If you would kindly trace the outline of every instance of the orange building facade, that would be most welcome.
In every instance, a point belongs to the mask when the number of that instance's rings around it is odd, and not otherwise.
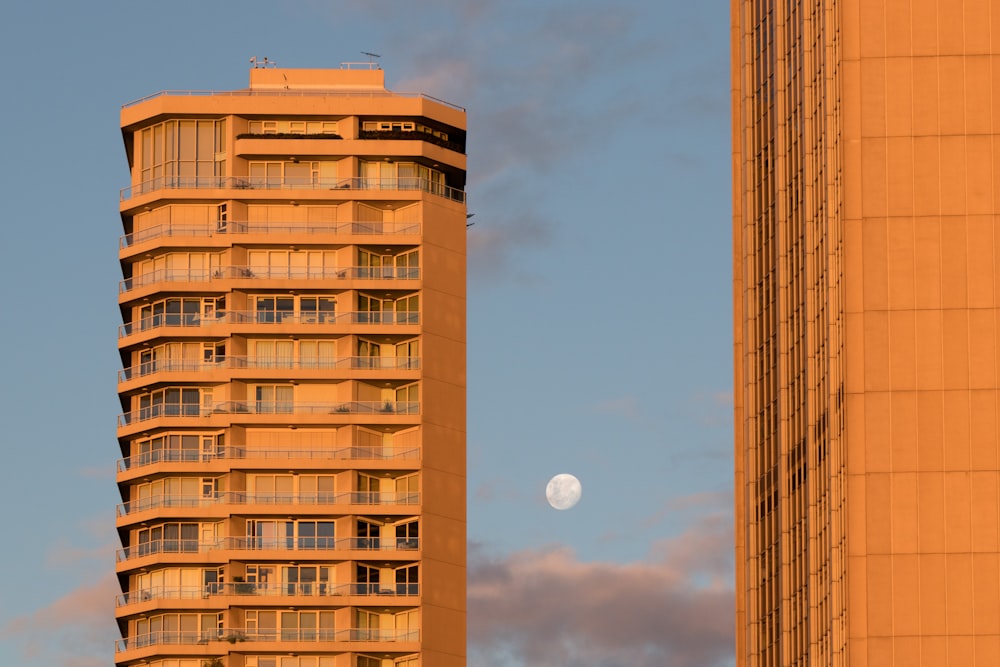
[[[941,2],[934,0],[732,0],[733,197],[735,410],[736,654],[739,667],[920,665],[965,667],[1000,665],[1000,449],[998,445],[998,320],[1000,296],[1000,38],[1000,11],[988,0]]]
[[[132,182],[121,194],[120,356],[118,438],[123,458],[118,462],[118,577],[116,665],[154,667],[464,667],[466,634],[465,395],[465,110],[427,96],[386,91],[383,70],[366,63],[335,70],[251,69],[249,89],[224,92],[161,92],[122,107],[121,124]]]

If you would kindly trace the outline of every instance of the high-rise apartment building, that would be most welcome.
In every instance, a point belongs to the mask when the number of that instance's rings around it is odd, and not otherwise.
[[[115,664],[149,667],[454,667],[465,666],[465,247],[465,110],[428,96],[387,92],[381,68],[364,63],[333,70],[251,68],[249,89],[224,92],[162,92],[124,106],[120,118],[132,183],[121,192],[121,307],[118,440],[120,444],[117,572],[121,588],[115,612],[122,638],[116,645]]]
[[[741,667],[781,667],[794,665],[979,667],[1000,665],[1000,452],[998,448],[998,320],[1000,300],[1000,12],[990,0],[731,0],[734,203],[735,456],[737,664]]]

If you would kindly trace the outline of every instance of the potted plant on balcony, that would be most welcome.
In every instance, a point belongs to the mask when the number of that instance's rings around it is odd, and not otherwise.
[[[224,663],[220,657],[215,657],[210,659],[202,661],[202,667],[225,667]]]

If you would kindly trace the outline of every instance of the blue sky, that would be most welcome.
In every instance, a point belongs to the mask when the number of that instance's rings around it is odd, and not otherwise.
[[[3,89],[0,167],[0,294],[3,298],[0,409],[4,461],[0,469],[0,506],[6,534],[2,556],[8,575],[0,580],[0,665],[88,667],[111,664],[114,548],[116,372],[118,190],[129,180],[117,121],[120,104],[163,89],[233,89],[246,87],[250,56],[268,57],[284,67],[333,67],[379,52],[389,89],[428,93],[468,108],[469,210],[475,214],[469,234],[469,425],[470,665],[706,666],[731,664],[731,348],[728,3],[694,3],[681,0],[401,1],[81,2],[11,2],[0,25]],[[558,472],[573,472],[584,484],[583,500],[571,511],[555,512],[544,503],[544,483]]]

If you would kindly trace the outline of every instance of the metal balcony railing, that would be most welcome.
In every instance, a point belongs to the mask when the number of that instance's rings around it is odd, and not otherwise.
[[[414,415],[419,414],[419,401],[353,401],[326,403],[304,403],[289,401],[225,401],[208,407],[190,404],[163,404],[146,407],[120,414],[118,418],[118,426],[123,427],[157,418],[168,417],[190,418],[215,414],[244,414],[248,415],[277,414],[302,415],[331,414],[357,414]]]
[[[234,221],[230,220],[204,224],[165,223],[149,227],[120,237],[120,248],[124,249],[140,243],[165,237],[191,238],[224,235],[264,234],[271,235],[372,235],[376,236],[391,235],[419,235],[421,231],[421,224],[417,222],[363,222],[359,221],[343,222],[268,222]]]
[[[376,178],[367,177],[329,178],[279,178],[255,177],[188,176],[168,176],[149,180],[121,189],[120,200],[124,202],[136,196],[160,190],[181,189],[227,189],[250,190],[348,190],[371,191],[420,191],[439,196],[461,203],[465,202],[465,191],[432,180],[418,177]]]
[[[275,370],[418,370],[420,366],[420,357],[374,357],[368,356],[317,358],[279,359],[272,357],[254,357],[234,355],[212,361],[194,360],[158,360],[146,362],[118,371],[118,382],[124,382],[156,373],[186,373],[225,369],[240,370],[244,369]]]
[[[271,311],[232,311],[216,312],[213,316],[205,317],[197,313],[167,313],[154,315],[120,325],[119,330],[119,339],[136,333],[163,327],[197,327],[221,324],[259,324],[264,325],[297,323],[310,325],[319,324],[414,325],[420,323],[420,313],[416,311],[402,311],[302,312],[269,310]]]
[[[382,89],[352,89],[348,90],[338,89],[309,90],[301,89],[243,89],[230,91],[208,90],[163,90],[121,105],[123,109],[163,96],[176,97],[296,97],[322,97],[364,99],[400,98],[429,100],[460,111],[465,111],[465,108],[438,98],[423,93],[391,91]],[[342,63],[340,69],[372,69],[372,64],[368,62]]]
[[[202,282],[206,283],[223,280],[344,280],[348,279],[365,280],[416,280],[420,278],[420,271],[418,267],[335,267],[312,268],[229,266],[210,269],[166,269],[154,271],[120,281],[118,293],[123,294],[138,288],[165,282]]]
[[[117,505],[117,516],[124,516],[137,512],[163,508],[198,508],[222,505],[334,505],[338,504],[361,505],[414,505],[420,502],[420,492],[364,492],[356,491],[336,493],[289,494],[275,493],[250,493],[239,491],[215,493],[209,496],[189,495],[157,495],[133,500]]]
[[[382,448],[354,446],[335,449],[281,450],[248,449],[243,447],[228,447],[207,451],[202,451],[195,449],[161,449],[145,452],[121,459],[117,463],[117,472],[123,472],[159,463],[201,463],[217,460],[289,459],[356,460],[416,460],[420,458],[420,449],[416,447]]]
[[[115,653],[158,645],[195,645],[218,641],[232,643],[245,642],[419,642],[419,631],[411,629],[373,629],[363,628],[339,629],[288,629],[260,630],[252,632],[241,629],[226,628],[204,631],[160,631],[137,635],[115,641]]]
[[[318,597],[360,596],[399,597],[411,597],[419,595],[419,583],[399,583],[385,584],[365,582],[348,583],[315,582],[301,583],[259,582],[232,582],[230,583],[212,583],[199,586],[151,586],[121,594],[116,597],[116,606],[121,607],[152,600],[171,599],[203,599],[215,596]]]
[[[372,552],[417,551],[420,545],[418,538],[392,538],[388,539],[351,537],[345,538],[321,537],[229,537],[203,543],[195,539],[165,539],[146,542],[119,549],[116,553],[116,562],[122,562],[147,556],[165,554],[201,554],[221,550],[250,551],[351,551]]]

